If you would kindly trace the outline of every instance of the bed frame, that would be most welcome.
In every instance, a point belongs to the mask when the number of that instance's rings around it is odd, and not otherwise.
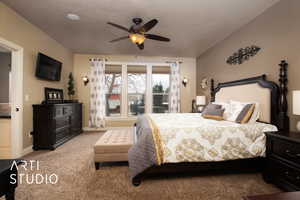
[[[246,172],[261,171],[264,165],[264,158],[252,158],[248,159],[243,159],[226,161],[216,162],[195,162],[175,163],[171,163],[163,164],[159,166],[153,166],[149,168],[140,174],[136,176],[132,179],[132,184],[135,186],[139,186],[144,178],[155,175],[155,176],[160,175],[165,177],[171,174],[181,175],[192,174],[198,173],[202,175],[213,172],[214,173],[219,172],[223,173],[232,172]],[[287,90],[287,64],[284,60],[279,64],[280,68],[280,72],[279,79],[280,84],[279,87],[276,83],[266,80],[266,75],[259,76],[240,80],[223,83],[219,83],[215,89],[214,84],[214,79],[211,80],[211,101],[214,101],[217,93],[223,88],[241,85],[253,84],[256,83],[263,88],[268,88],[271,93],[271,110],[270,123],[276,125],[279,130],[289,130],[289,119],[287,115],[287,102],[286,98]]]

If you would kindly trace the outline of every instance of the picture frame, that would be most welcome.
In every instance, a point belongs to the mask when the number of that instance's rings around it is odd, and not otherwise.
[[[44,93],[45,91],[45,103],[49,104],[54,103],[63,103],[64,99],[63,98],[63,90],[61,89],[49,88],[45,88]]]

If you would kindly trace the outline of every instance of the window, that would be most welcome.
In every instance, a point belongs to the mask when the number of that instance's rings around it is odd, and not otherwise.
[[[170,76],[170,65],[168,64],[164,65],[139,63],[127,64],[115,62],[106,63],[105,69],[106,97],[106,117],[131,117],[146,113],[169,113],[169,98]]]
[[[145,105],[146,85],[146,70],[147,72],[146,66],[129,66],[127,67],[127,71],[128,99],[128,115],[131,116],[145,113]]]
[[[122,80],[122,68],[121,66],[107,65],[105,68],[105,72],[106,92],[106,115],[109,116],[120,116],[121,114],[121,108]]]
[[[170,76],[170,68],[169,66],[165,67],[166,66],[153,66],[152,71],[152,93],[153,97],[152,104],[152,112],[155,113],[165,113],[169,112],[169,96]]]

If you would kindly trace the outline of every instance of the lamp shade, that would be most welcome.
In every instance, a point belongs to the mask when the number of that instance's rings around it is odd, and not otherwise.
[[[205,105],[206,103],[206,97],[204,96],[197,96],[196,99],[196,104],[199,105]]]
[[[298,91],[293,91],[293,114],[296,115],[300,115],[300,90],[296,90]]]

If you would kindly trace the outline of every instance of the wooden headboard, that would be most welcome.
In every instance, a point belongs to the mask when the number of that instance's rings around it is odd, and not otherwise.
[[[267,80],[265,75],[249,78],[233,81],[218,84],[217,87],[214,87],[214,79],[211,80],[211,102],[225,102],[231,100],[241,101],[246,102],[258,102],[260,105],[261,114],[259,120],[265,122],[273,124],[277,126],[279,130],[289,130],[289,119],[287,115],[287,103],[286,99],[287,89],[287,64],[284,60],[280,64],[280,87],[274,82]]]

